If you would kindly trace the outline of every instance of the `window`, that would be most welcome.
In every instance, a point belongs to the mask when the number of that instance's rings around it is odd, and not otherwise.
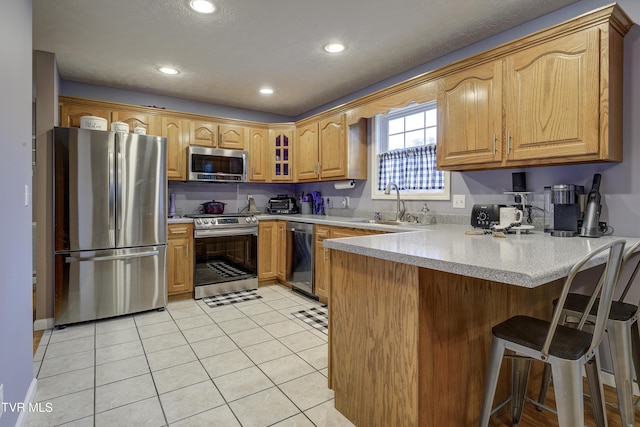
[[[435,101],[395,110],[383,115],[376,116],[374,122],[374,140],[371,163],[374,174],[372,185],[372,199],[396,198],[393,194],[388,196],[383,193],[387,183],[393,182],[399,186],[401,198],[409,200],[449,200],[449,173],[436,170],[437,112]]]

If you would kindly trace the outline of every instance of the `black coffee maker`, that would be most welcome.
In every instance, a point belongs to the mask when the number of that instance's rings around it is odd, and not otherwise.
[[[550,231],[552,236],[559,237],[572,237],[578,235],[579,231],[579,222],[582,216],[582,211],[580,203],[580,196],[584,191],[584,187],[571,184],[557,184],[550,187],[549,202],[550,203],[549,212],[553,217],[553,225],[546,231]],[[547,215],[547,209],[545,209],[545,215]]]

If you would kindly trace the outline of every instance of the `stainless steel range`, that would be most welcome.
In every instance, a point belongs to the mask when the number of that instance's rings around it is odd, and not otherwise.
[[[203,214],[191,216],[194,220],[195,255],[194,278],[195,299],[250,289],[257,289],[258,285],[257,270],[257,250],[258,220],[254,215],[240,214],[224,214],[218,215]]]

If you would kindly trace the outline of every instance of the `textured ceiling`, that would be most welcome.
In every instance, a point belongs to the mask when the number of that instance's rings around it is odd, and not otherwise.
[[[217,11],[210,15],[200,15],[189,9],[187,0],[33,0],[33,49],[56,53],[61,79],[97,84],[291,116],[296,116],[438,57],[569,4],[576,0],[396,0],[392,2],[377,0],[215,0]],[[338,56],[322,52],[322,45],[331,40],[340,40],[347,44],[347,50]],[[162,65],[174,66],[182,72],[176,76],[161,75],[156,69]],[[257,93],[261,86],[273,87],[275,93],[268,96]]]

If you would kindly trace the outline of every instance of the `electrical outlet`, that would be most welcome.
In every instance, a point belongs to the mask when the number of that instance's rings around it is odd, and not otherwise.
[[[346,196],[342,198],[342,208],[349,208],[350,198],[347,196]]]
[[[464,209],[465,207],[465,195],[453,195],[453,208]]]

